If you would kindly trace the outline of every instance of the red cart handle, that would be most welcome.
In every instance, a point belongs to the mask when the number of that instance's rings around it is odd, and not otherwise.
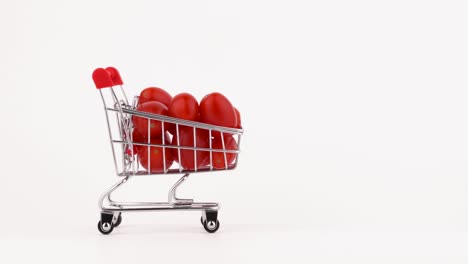
[[[102,68],[99,68],[95,69],[92,75],[93,80],[97,89],[105,88],[123,84],[123,82],[119,73],[118,70],[113,67],[107,67],[106,69]]]

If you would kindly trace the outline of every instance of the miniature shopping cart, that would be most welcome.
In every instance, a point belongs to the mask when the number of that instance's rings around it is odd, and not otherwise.
[[[140,211],[191,210],[197,210],[202,211],[201,222],[207,232],[212,233],[216,232],[219,227],[218,214],[219,204],[211,202],[195,202],[191,199],[181,199],[176,197],[176,190],[190,175],[194,173],[224,170],[231,170],[237,167],[240,141],[243,130],[206,124],[160,115],[137,111],[138,97],[136,96],[130,104],[122,86],[123,82],[118,71],[112,67],[96,69],[93,73],[93,79],[96,87],[99,91],[103,102],[116,172],[118,176],[123,178],[105,192],[99,199],[99,205],[101,212],[101,217],[97,227],[102,234],[110,234],[114,228],[120,225],[122,221],[122,212]],[[111,199],[111,193],[124,184],[132,177],[143,177],[160,174],[178,174],[183,176],[170,188],[167,202],[119,202]],[[140,157],[133,152],[136,146],[161,149],[164,156],[167,148],[177,150],[179,163],[173,163],[171,167],[167,168],[163,161],[164,168],[160,171],[154,173],[151,169],[147,170],[139,164]],[[161,123],[163,141],[158,144],[149,141],[144,143],[133,140],[132,131],[134,127],[134,118],[142,118],[148,122],[148,129],[151,122],[157,121]],[[169,135],[163,130],[169,126],[175,127],[173,138],[179,138],[179,131],[182,127],[194,130],[193,146],[180,145],[178,141],[167,144],[163,137]],[[185,169],[181,157],[181,151],[193,151],[194,164],[197,164],[197,158],[196,151],[209,152],[209,164],[199,168],[195,165],[192,170]],[[214,134],[221,135],[222,148],[213,148],[211,140],[208,148],[197,147],[195,134],[203,131],[208,134],[210,139]],[[224,157],[224,168],[213,168],[213,153],[222,153]],[[237,144],[237,149],[226,148],[225,135],[233,137]],[[227,156],[235,154],[235,159],[229,164]],[[151,157],[148,150],[148,160]]]

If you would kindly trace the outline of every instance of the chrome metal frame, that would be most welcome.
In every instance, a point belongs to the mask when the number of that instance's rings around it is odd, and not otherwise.
[[[171,188],[168,195],[168,202],[119,202],[111,199],[111,194],[117,189],[127,182],[131,176],[127,176],[108,189],[99,199],[99,205],[102,212],[111,213],[137,211],[149,211],[172,210],[218,210],[220,206],[216,203],[208,202],[202,203],[193,201],[193,199],[182,199],[176,197],[176,189],[188,178],[189,174],[184,174]],[[106,201],[109,205],[104,205]]]

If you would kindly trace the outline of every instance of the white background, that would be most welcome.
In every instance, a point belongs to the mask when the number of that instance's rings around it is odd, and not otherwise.
[[[456,263],[468,262],[468,126],[466,120],[468,109],[468,6],[462,1],[155,1],[1,1],[0,6],[0,63],[2,130],[1,174],[0,263],[95,263],[102,260],[117,263],[157,262],[166,263],[206,262],[211,263]],[[198,212],[145,213],[124,214],[122,226],[108,236],[100,235],[96,227],[99,216],[97,201],[100,194],[118,179],[114,174],[102,103],[90,77],[94,68],[108,66],[118,67],[131,96],[150,85],[160,86],[174,95],[185,90],[200,99],[209,92],[218,91],[226,95],[241,111],[245,131],[239,165],[235,171],[191,176],[180,193],[198,200],[221,202],[220,229],[216,234],[207,234],[200,226]],[[166,191],[176,179],[173,175],[136,179],[117,195],[123,199],[166,199]]]

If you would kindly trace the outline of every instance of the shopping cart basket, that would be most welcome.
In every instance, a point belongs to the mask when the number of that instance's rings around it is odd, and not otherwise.
[[[107,190],[99,199],[99,207],[101,211],[101,218],[98,224],[99,231],[104,234],[110,234],[114,228],[120,225],[122,220],[122,212],[141,211],[190,210],[198,210],[202,212],[201,222],[207,232],[213,233],[217,231],[219,227],[218,214],[219,204],[211,202],[195,202],[191,199],[176,198],[176,190],[190,175],[194,173],[224,170],[231,170],[237,167],[240,141],[243,130],[206,124],[160,115],[137,111],[138,97],[137,95],[130,104],[122,86],[123,82],[118,71],[112,67],[99,68],[94,71],[92,76],[96,87],[99,91],[103,102],[116,173],[123,178]],[[162,174],[182,174],[181,178],[170,188],[167,202],[119,202],[111,199],[111,193],[127,182],[131,177],[142,177]],[[161,126],[162,141],[154,144],[149,137],[147,142],[140,142],[133,139],[134,121],[136,117],[148,123],[148,134],[152,122],[158,122]],[[148,164],[152,163],[150,153],[152,148],[161,150],[163,155],[163,168],[159,170],[152,170],[151,165],[146,169],[140,165],[139,159],[144,158],[134,152],[137,147],[150,149],[147,153]],[[193,151],[193,164],[197,164],[197,150],[209,154],[207,165],[199,168],[195,165],[190,169],[185,168],[181,154],[182,152]],[[193,146],[181,145],[179,141],[179,134],[181,129],[188,129],[193,131]],[[198,147],[196,133],[208,133],[209,147]],[[174,162],[169,168],[164,161],[168,149],[178,157],[178,163]],[[224,168],[213,167],[213,155],[222,153],[224,157]],[[225,136],[232,136],[238,146],[234,149],[226,147]],[[221,140],[223,148],[214,148],[211,139],[216,134]],[[165,128],[172,126],[174,135],[167,134]],[[164,137],[178,138],[169,145]],[[235,159],[229,163],[226,155],[235,155]]]

